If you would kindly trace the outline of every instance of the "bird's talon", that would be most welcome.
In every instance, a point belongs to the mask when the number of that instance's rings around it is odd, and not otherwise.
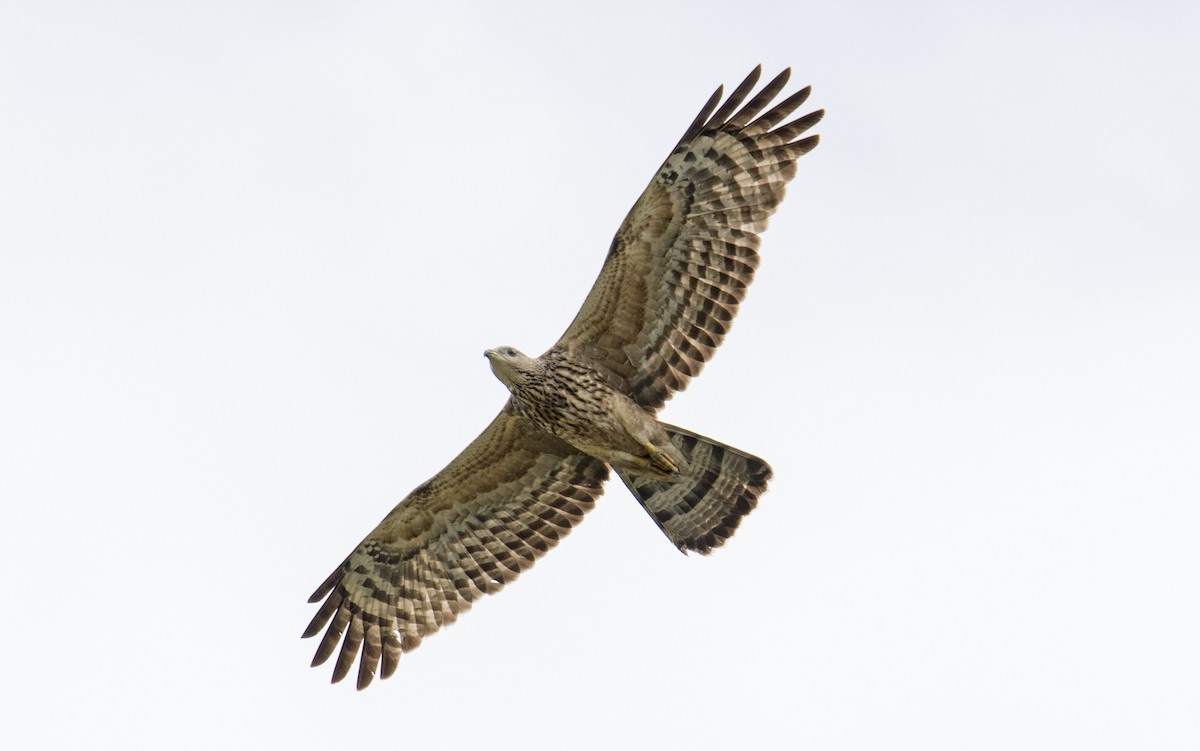
[[[651,463],[675,476],[679,476],[679,467],[672,458],[649,443],[643,444],[649,456]]]

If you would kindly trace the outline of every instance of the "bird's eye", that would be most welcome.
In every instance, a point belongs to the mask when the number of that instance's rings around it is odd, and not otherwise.
[[[510,348],[506,350],[506,355],[510,357],[515,357],[516,353],[515,349]]]

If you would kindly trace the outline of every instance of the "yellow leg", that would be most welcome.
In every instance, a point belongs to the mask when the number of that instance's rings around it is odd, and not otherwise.
[[[642,445],[647,452],[652,463],[657,467],[673,474],[679,473],[679,467],[672,458],[648,442]]]

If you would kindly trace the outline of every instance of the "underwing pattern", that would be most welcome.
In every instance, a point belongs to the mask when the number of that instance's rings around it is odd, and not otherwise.
[[[758,67],[724,101],[719,87],[656,173],[619,228],[593,288],[562,337],[538,359],[507,346],[486,351],[494,373],[510,389],[511,398],[491,424],[445,468],[395,506],[309,598],[320,607],[302,636],[321,636],[313,665],[334,659],[334,683],[355,671],[358,689],[396,672],[401,655],[466,611],[478,597],[499,591],[562,539],[594,505],[612,468],[678,549],[706,554],[725,543],[765,490],[773,472],[763,459],[657,420],[657,411],[696,376],[724,339],[758,267],[760,236],[796,171],[796,160],[817,145],[817,136],[800,137],[823,117],[821,110],[788,120],[810,95],[807,87],[772,105],[788,83],[787,69],[751,96],[762,72]]]
[[[556,346],[575,351],[611,376],[614,386],[629,393],[647,409],[657,409],[698,374],[725,337],[759,265],[760,234],[784,196],[786,185],[796,174],[796,160],[817,146],[818,136],[796,139],[824,117],[821,109],[780,126],[811,95],[807,86],[762,113],[786,85],[791,71],[785,70],[738,110],[758,80],[757,68],[717,110],[721,88],[713,95],[641,195],[618,230],[600,275],[577,315]]]
[[[312,664],[317,667],[336,653],[333,682],[343,680],[361,650],[357,686],[365,689],[377,672],[385,679],[395,672],[401,653],[415,648],[426,636],[456,620],[478,597],[499,591],[571,531],[600,495],[609,470],[604,463],[581,453],[535,427],[508,404],[485,431],[447,467],[400,502],[310,597],[310,602],[324,601],[303,635],[306,639],[325,630]]]

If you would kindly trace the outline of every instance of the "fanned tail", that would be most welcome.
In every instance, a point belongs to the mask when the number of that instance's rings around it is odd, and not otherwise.
[[[707,554],[725,543],[735,532],[743,517],[755,508],[772,475],[772,470],[764,460],[708,438],[664,423],[663,427],[672,442],[683,454],[689,467],[676,478],[666,479],[617,470],[618,475],[671,541],[683,552],[692,551]]]

